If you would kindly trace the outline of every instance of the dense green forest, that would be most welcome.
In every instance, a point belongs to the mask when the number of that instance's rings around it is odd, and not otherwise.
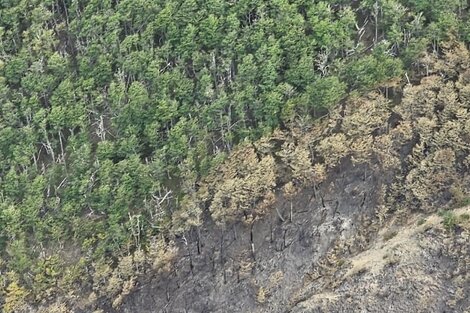
[[[237,170],[260,173],[252,187],[253,194],[247,203],[257,204],[256,192],[275,186],[276,182],[269,170],[271,159],[259,159],[253,151],[246,152],[245,164],[252,160],[253,166],[234,164],[232,170],[219,166],[237,145],[246,145],[278,129],[307,129],[349,94],[362,92],[413,78],[420,65],[416,60],[425,53],[439,56],[446,41],[470,42],[470,25],[467,0],[365,0],[361,1],[251,0],[0,0],[0,297],[4,303],[4,312],[15,312],[25,302],[39,302],[60,291],[66,294],[77,285],[100,284],[99,277],[89,278],[91,263],[96,272],[106,272],[117,266],[125,267],[126,257],[134,252],[171,254],[171,248],[165,248],[169,237],[201,224],[201,212],[209,206],[200,195],[201,181],[217,173]],[[233,212],[218,211],[216,203],[224,207],[224,194],[214,197],[210,210],[216,220],[228,220]],[[300,154],[294,163],[302,164],[308,156]]]

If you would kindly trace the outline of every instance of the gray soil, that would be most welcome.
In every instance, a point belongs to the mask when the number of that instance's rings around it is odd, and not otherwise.
[[[350,164],[342,164],[318,190],[304,189],[292,202],[279,198],[275,209],[252,224],[243,222],[218,228],[207,215],[205,225],[180,238],[180,254],[172,272],[143,278],[134,293],[128,296],[117,312],[170,312],[174,313],[243,312],[470,312],[470,268],[469,232],[459,229],[452,233],[443,229],[438,216],[416,217],[407,216],[406,221],[397,216],[382,222],[377,216],[377,196],[383,184],[388,184],[387,177],[377,174],[362,166],[354,167]],[[105,312],[116,312],[109,307]]]

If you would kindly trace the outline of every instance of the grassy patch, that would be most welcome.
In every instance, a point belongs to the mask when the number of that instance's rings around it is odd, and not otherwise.
[[[466,197],[462,199],[458,202],[457,206],[458,208],[468,206],[470,205],[470,197]]]
[[[397,235],[397,231],[387,231],[383,236],[384,241],[387,241],[391,239]]]
[[[470,214],[466,213],[464,213],[458,216],[452,212],[450,211],[443,211],[439,212],[439,214],[443,219],[442,223],[447,230],[450,231],[455,230],[456,227],[470,220]]]
[[[423,225],[426,221],[426,219],[424,218],[422,218],[418,220],[417,225],[419,226]]]
[[[440,215],[443,219],[442,223],[447,230],[449,231],[454,230],[458,220],[456,215],[452,212],[450,211],[444,210],[439,212],[439,217]]]
[[[459,217],[459,220],[463,222],[470,220],[470,214],[464,213],[465,214],[461,214]]]

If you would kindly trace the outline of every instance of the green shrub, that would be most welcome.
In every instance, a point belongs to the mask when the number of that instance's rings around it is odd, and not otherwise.
[[[454,230],[458,222],[458,219],[453,212],[449,211],[442,211],[438,214],[443,218],[442,224],[443,222],[444,227],[449,231]]]

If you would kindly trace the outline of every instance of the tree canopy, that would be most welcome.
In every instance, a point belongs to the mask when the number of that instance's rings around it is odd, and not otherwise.
[[[276,185],[272,157],[257,155],[250,143],[276,130],[299,126],[306,127],[344,99],[347,94],[375,89],[387,82],[403,78],[405,71],[410,78],[422,65],[416,61],[426,52],[439,56],[446,40],[470,41],[467,1],[457,0],[366,0],[360,1],[248,0],[232,1],[210,0],[119,0],[0,0],[0,272],[11,273],[0,286],[7,286],[0,296],[6,296],[5,312],[14,312],[22,303],[22,297],[39,298],[60,279],[79,280],[86,266],[92,263],[105,267],[130,252],[155,249],[159,253],[164,250],[155,240],[199,225],[201,211],[208,208],[218,221],[231,220],[238,210],[251,211]],[[215,173],[227,178],[218,190],[208,190],[205,198],[198,182]],[[241,162],[233,162],[231,169],[220,169],[219,164],[234,150],[247,157]],[[63,260],[60,252],[80,251],[80,260]],[[306,151],[290,151],[303,163]],[[230,193],[241,195],[237,202],[223,198]],[[209,208],[206,201],[209,194],[216,199]],[[115,274],[129,283],[132,277]],[[303,177],[294,163],[295,176]]]

